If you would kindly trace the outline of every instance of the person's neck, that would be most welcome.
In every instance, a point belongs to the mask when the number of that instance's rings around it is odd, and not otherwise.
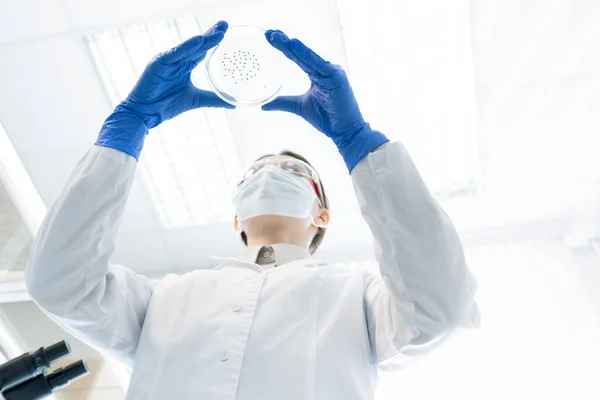
[[[294,218],[275,216],[262,216],[260,220],[252,220],[246,224],[242,224],[247,240],[248,246],[267,246],[282,243],[294,245],[308,249],[311,239],[311,231],[306,228],[304,220]]]
[[[308,249],[308,245],[305,239],[296,237],[293,235],[266,235],[248,236],[247,234],[247,240],[248,246],[268,246],[281,243],[296,245],[297,246]]]

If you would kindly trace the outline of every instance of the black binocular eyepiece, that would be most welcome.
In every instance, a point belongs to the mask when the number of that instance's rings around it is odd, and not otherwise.
[[[1,365],[0,366],[0,391],[6,400],[30,400],[41,399],[52,394],[54,390],[66,386],[73,381],[89,373],[87,366],[84,361],[80,360],[65,367],[60,368],[46,375],[46,370],[55,362],[70,355],[71,350],[67,342],[62,341],[45,348],[43,346],[34,352],[24,354]]]

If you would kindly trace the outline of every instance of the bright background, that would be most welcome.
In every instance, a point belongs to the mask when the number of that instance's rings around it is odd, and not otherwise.
[[[84,357],[92,369],[91,375],[57,394],[60,399],[120,399],[127,384],[127,371],[57,328],[28,299],[22,275],[33,238],[46,211],[59,194],[75,164],[91,146],[104,119],[129,90],[150,57],[207,28],[217,20],[281,29],[299,38],[324,57],[346,68],[365,117],[373,127],[406,145],[428,185],[454,221],[465,243],[468,260],[479,281],[478,301],[482,311],[482,328],[475,332],[459,332],[447,345],[403,371],[383,379],[377,399],[599,399],[600,387],[594,380],[600,370],[600,158],[597,154],[600,147],[600,2],[593,0],[388,0],[252,0],[142,0],[0,0],[0,353],[9,358],[68,337],[77,358]],[[211,267],[209,256],[235,256],[242,247],[234,232],[230,194],[242,167],[262,154],[287,148],[305,155],[320,173],[332,205],[332,223],[317,257],[353,268],[374,268],[370,233],[360,216],[346,169],[332,142],[295,116],[251,110],[197,110],[162,125],[148,136],[113,260],[154,278],[173,272]],[[306,77],[290,63],[286,66],[285,93],[301,93],[308,85]],[[194,77],[201,83],[205,79],[200,67]]]

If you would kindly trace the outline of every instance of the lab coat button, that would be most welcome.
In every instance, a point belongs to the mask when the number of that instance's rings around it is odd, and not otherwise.
[[[245,279],[248,280],[254,279],[253,278],[253,276],[251,275],[246,275]]]
[[[230,357],[228,353],[225,352],[221,355],[220,359],[222,362],[226,362]]]
[[[238,305],[235,305],[233,308],[233,312],[237,312],[236,313],[240,311],[241,309],[242,308]]]

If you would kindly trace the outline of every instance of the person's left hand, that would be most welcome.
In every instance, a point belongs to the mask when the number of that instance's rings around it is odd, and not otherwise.
[[[148,130],[187,111],[202,107],[212,107],[235,108],[234,106],[222,100],[212,92],[196,88],[191,81],[191,72],[206,56],[207,51],[219,44],[228,28],[228,24],[220,20],[204,34],[193,37],[168,51],[159,54],[150,61],[135,86],[125,100],[119,104],[105,122],[96,141],[97,145],[114,148],[130,155],[138,159]]]

